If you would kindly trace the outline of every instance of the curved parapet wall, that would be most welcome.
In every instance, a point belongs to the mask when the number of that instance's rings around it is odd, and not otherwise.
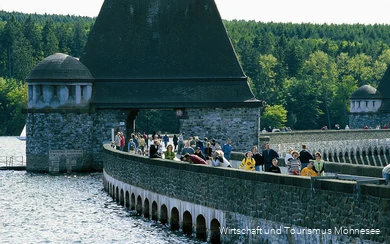
[[[250,172],[234,169],[212,167],[158,159],[151,159],[118,151],[104,145],[104,184],[110,195],[123,205],[130,206],[147,216],[151,213],[153,218],[168,222],[175,228],[181,227],[185,233],[192,230],[201,236],[206,230],[208,239],[213,238],[231,242],[243,241],[256,242],[272,241],[297,242],[350,242],[358,239],[384,242],[390,234],[390,187],[382,185],[357,185],[352,181],[318,179],[314,181],[307,177],[303,177],[257,172]],[[367,229],[371,230],[370,234],[361,234]]]

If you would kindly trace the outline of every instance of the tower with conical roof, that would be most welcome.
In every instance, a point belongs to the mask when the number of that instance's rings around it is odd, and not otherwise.
[[[369,85],[364,85],[355,90],[350,97],[350,124],[351,128],[364,128],[365,126],[373,128],[381,128],[390,126],[390,69],[389,67],[380,81],[377,89]]]
[[[163,109],[174,110],[180,121],[180,130],[188,135],[195,135],[201,137],[214,137],[220,144],[230,137],[237,151],[245,150],[258,142],[260,123],[260,107],[262,103],[255,98],[249,87],[247,78],[244,73],[213,0],[105,0],[90,34],[80,61],[66,55],[60,54],[47,58],[34,68],[27,79],[29,83],[29,103],[27,111],[27,154],[30,171],[43,171],[51,167],[65,169],[65,163],[74,170],[95,169],[102,169],[102,141],[112,141],[111,135],[114,129],[123,131],[127,138],[135,129],[135,119],[140,110],[155,109]]]

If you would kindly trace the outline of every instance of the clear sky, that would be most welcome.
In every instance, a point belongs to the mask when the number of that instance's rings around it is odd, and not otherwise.
[[[390,0],[215,0],[222,18],[227,20],[238,19],[253,20],[265,22],[319,23],[332,23],[339,24],[346,23],[351,24],[355,23],[370,24],[390,24]],[[93,17],[97,16],[104,0],[0,0],[0,9],[7,11],[16,11],[26,13],[32,13],[65,14],[87,16]]]

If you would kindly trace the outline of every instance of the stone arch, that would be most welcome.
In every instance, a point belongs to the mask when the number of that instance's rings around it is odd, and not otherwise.
[[[213,244],[221,243],[220,236],[220,223],[217,219],[213,219],[211,222],[210,227],[210,242]]]
[[[149,210],[149,201],[147,197],[144,202],[144,204],[143,213],[145,218],[149,218],[150,215]]]
[[[114,200],[115,198],[115,186],[116,185],[112,184],[112,187],[111,196]]]
[[[119,198],[120,200],[119,193],[119,188],[117,185],[115,192],[115,199],[118,204],[119,202]]]
[[[124,193],[123,189],[120,190],[119,201],[120,205],[124,206]]]
[[[165,204],[163,204],[160,209],[160,221],[162,224],[166,224],[168,221],[168,210]]]
[[[158,206],[156,202],[157,201],[153,201],[152,206],[152,220],[153,220],[157,221],[158,219]]]
[[[178,230],[180,226],[179,225],[179,212],[177,208],[175,206],[171,211],[171,215],[170,220],[171,230]]]
[[[133,192],[131,195],[130,209],[133,210],[135,210],[135,205],[136,207],[135,200],[135,195]]]
[[[127,138],[130,138],[131,134],[134,133],[135,133],[135,121],[137,116],[139,112],[139,110],[130,110],[128,114],[126,126]]]
[[[183,230],[183,234],[190,235],[192,235],[192,216],[190,212],[189,211],[185,211],[183,214],[183,224],[182,228]]]
[[[137,214],[141,215],[142,213],[142,200],[141,196],[139,196],[137,197],[137,201],[136,208]]]
[[[203,215],[198,215],[196,219],[196,237],[202,241],[207,241],[207,236],[206,221]]]
[[[380,151],[377,146],[374,146],[373,150],[373,154],[376,156],[380,154],[379,151]]]
[[[130,196],[128,191],[126,191],[125,198],[125,204],[126,202],[125,206],[126,208],[130,208]]]

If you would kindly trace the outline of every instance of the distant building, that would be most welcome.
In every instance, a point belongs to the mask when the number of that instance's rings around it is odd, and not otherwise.
[[[390,120],[390,68],[388,68],[377,89],[369,85],[364,85],[355,90],[350,97],[350,120],[349,124],[350,128],[355,129],[363,129],[366,125],[370,128],[375,128],[379,125],[381,129],[385,124],[388,128]]]

